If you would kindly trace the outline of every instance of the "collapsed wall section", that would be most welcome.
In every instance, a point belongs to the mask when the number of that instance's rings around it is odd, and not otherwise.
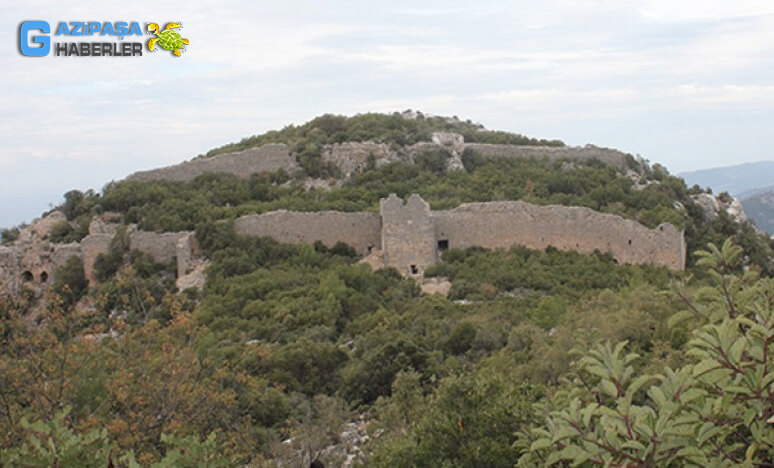
[[[579,161],[598,160],[624,171],[628,168],[630,157],[624,153],[616,150],[592,146],[576,147],[565,147],[508,145],[473,143],[465,143],[464,148],[475,152],[486,158],[542,159],[555,160],[561,160],[566,159]]]
[[[130,250],[143,252],[151,256],[156,263],[165,264],[169,264],[176,258],[177,252],[178,241],[184,237],[188,236],[189,232],[168,232],[160,233],[140,231],[135,231],[130,234]]]
[[[361,255],[367,255],[373,248],[378,247],[381,241],[381,219],[378,213],[359,212],[353,213],[332,211],[312,212],[293,212],[283,210],[260,214],[243,216],[235,220],[234,227],[237,235],[256,237],[271,237],[279,242],[292,244],[313,243],[318,240],[322,242],[330,248],[340,241],[350,245]]]
[[[490,248],[508,248],[515,245],[541,250],[549,246],[562,250],[573,250],[583,253],[592,253],[596,250],[611,254],[619,263],[636,264],[651,264],[681,271],[685,265],[685,247],[683,234],[670,224],[663,224],[654,229],[650,229],[634,221],[625,219],[615,215],[600,213],[587,208],[558,206],[539,206],[519,201],[504,202],[476,203],[465,204],[453,210],[434,212],[433,217],[437,242],[447,248],[465,248],[475,246]]]
[[[127,179],[141,182],[161,180],[176,181],[189,181],[205,173],[225,173],[234,175],[240,178],[249,178],[251,174],[263,172],[274,172],[280,169],[292,172],[297,168],[297,164],[287,145],[283,144],[268,144],[263,146],[248,149],[243,151],[218,155],[210,158],[198,158],[175,165],[147,171],[143,171],[132,174]]]

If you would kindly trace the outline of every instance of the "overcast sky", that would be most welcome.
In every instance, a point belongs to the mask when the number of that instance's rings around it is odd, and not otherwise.
[[[97,189],[132,172],[183,161],[225,143],[327,113],[389,112],[410,109],[474,120],[491,128],[562,140],[574,146],[589,143],[618,148],[666,165],[673,172],[774,158],[769,140],[774,122],[774,3],[770,0],[677,0],[415,1],[173,1],[1,1],[0,104],[0,227],[34,219],[70,189]],[[27,58],[17,52],[18,23],[30,19],[46,20],[54,26],[60,21],[98,21],[183,22],[182,35],[190,40],[189,50],[178,59],[163,51],[137,58]]]

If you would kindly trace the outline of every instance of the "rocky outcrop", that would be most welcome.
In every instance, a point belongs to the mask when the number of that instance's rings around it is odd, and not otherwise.
[[[717,218],[720,212],[726,212],[730,217],[738,222],[744,222],[748,219],[741,202],[736,198],[728,196],[717,196],[707,193],[702,193],[691,196],[692,200],[702,209],[705,220],[713,220]]]
[[[337,166],[344,176],[349,177],[354,174],[365,170],[371,160],[376,167],[392,162],[401,160],[397,152],[391,150],[388,144],[368,142],[348,142],[340,144],[330,145],[325,147],[322,153],[322,161]]]

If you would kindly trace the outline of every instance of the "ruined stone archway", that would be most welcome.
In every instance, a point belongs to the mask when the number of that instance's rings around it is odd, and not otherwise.
[[[24,271],[21,276],[23,282],[30,282],[34,280],[34,278],[33,274],[29,271]]]
[[[49,279],[49,276],[47,272],[45,271],[43,271],[40,275],[40,282],[43,283],[47,283]]]

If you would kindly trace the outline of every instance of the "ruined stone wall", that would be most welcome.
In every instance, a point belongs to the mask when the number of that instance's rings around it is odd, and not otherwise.
[[[434,132],[431,142],[420,142],[410,146],[395,148],[384,143],[366,142],[349,142],[324,146],[321,160],[336,165],[346,177],[365,169],[369,156],[373,155],[377,167],[391,162],[402,161],[412,161],[416,155],[429,150],[446,149],[452,156],[449,165],[450,169],[461,169],[461,154],[466,149],[474,150],[486,158],[561,159],[572,159],[581,161],[597,159],[623,170],[627,169],[628,156],[620,151],[592,146],[578,147],[523,146],[474,143],[465,143],[463,136],[452,132]],[[126,179],[140,181],[169,180],[174,181],[188,181],[206,173],[228,173],[247,179],[251,174],[261,172],[272,172],[283,169],[291,173],[297,171],[299,167],[294,156],[286,144],[268,144],[238,152],[223,154],[208,158],[200,158],[166,167],[132,174]]]
[[[330,248],[340,241],[349,244],[361,255],[369,253],[371,249],[378,248],[381,238],[381,220],[379,214],[365,212],[351,213],[331,211],[315,212],[292,212],[281,210],[258,215],[249,215],[238,218],[235,222],[235,230],[238,235],[260,237],[269,236],[280,242],[293,244],[312,243],[319,240]]]
[[[191,232],[184,235],[178,238],[176,246],[177,270],[178,277],[181,277],[189,273],[199,263],[198,260],[200,258],[201,254],[195,233]]]
[[[478,203],[465,204],[453,210],[433,212],[436,239],[448,241],[448,248],[478,246],[489,248],[508,248],[515,245],[542,250],[549,246],[562,250],[574,250],[583,253],[591,253],[595,250],[612,254],[619,263],[639,264],[646,263],[662,266],[675,270],[683,270],[685,262],[685,247],[683,234],[670,224],[663,224],[655,229],[650,229],[634,221],[625,219],[615,215],[599,213],[587,208],[558,206],[539,206],[519,201]]]
[[[81,242],[81,256],[86,278],[91,282],[95,282],[94,269],[94,263],[97,257],[101,254],[108,254],[114,234],[98,233],[86,236]]]
[[[382,199],[380,203],[380,211],[382,218],[382,257],[385,265],[395,267],[404,274],[422,274],[426,267],[436,263],[435,229],[431,217],[429,205],[418,195],[411,195],[405,203],[393,193],[386,199]]]
[[[168,264],[176,258],[178,241],[184,237],[188,236],[189,232],[170,232],[160,233],[140,231],[130,232],[130,250],[143,252],[151,256],[156,263]]]
[[[147,171],[138,172],[129,176],[126,180],[145,181],[163,180],[178,181],[189,181],[205,173],[229,173],[241,178],[248,178],[252,173],[267,172],[272,172],[282,169],[292,173],[298,166],[286,144],[269,144],[259,147],[252,148],[239,152],[222,154],[209,158],[200,158],[175,165]]]
[[[18,263],[18,259],[15,251],[12,247],[0,246],[0,291],[7,290],[12,293],[16,293],[17,275],[19,274]]]
[[[475,143],[464,143],[465,149],[472,150],[487,158],[495,158],[546,159],[553,160],[568,159],[582,161],[596,159],[608,164],[612,165],[621,170],[627,170],[629,157],[620,151],[592,146],[578,147],[523,146],[517,145],[502,145]]]

